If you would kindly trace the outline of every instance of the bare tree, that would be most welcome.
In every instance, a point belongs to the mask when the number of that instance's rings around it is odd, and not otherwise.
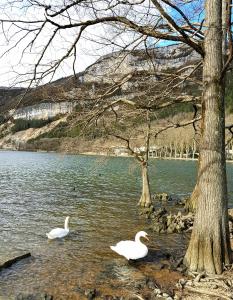
[[[140,144],[144,146],[138,147],[132,146],[129,138],[126,138],[121,135],[112,133],[112,135],[124,142],[126,143],[126,146],[130,154],[134,156],[135,158],[139,163],[141,167],[142,181],[142,190],[140,199],[138,203],[139,207],[149,207],[152,205],[151,196],[151,192],[149,178],[148,169],[148,165],[150,145],[151,127],[150,112],[147,110],[145,114],[146,116],[146,128],[144,133],[143,131],[143,137],[144,143]]]

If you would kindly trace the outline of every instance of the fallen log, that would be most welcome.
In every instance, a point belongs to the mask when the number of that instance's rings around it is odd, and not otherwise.
[[[0,261],[0,271],[2,271],[2,270],[10,267],[17,262],[28,257],[31,257],[31,253],[29,252],[25,252],[27,253],[24,253],[18,256],[12,258],[2,263]]]

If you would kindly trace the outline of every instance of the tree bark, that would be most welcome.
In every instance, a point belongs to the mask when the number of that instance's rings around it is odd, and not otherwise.
[[[197,203],[200,191],[198,187],[198,180],[190,197],[190,198],[187,199],[185,205],[185,209],[190,212],[195,212],[196,210]]]
[[[202,111],[202,126],[200,148],[199,168],[198,175],[198,187],[197,210],[193,229],[188,249],[184,259],[184,262],[191,271],[205,271],[212,274],[220,274],[223,269],[223,265],[231,263],[231,255],[229,233],[227,207],[228,209],[226,177],[225,146],[225,134],[224,130],[225,126],[224,103],[224,85],[221,79],[221,72],[223,67],[222,52],[222,41],[223,37],[222,30],[222,0],[206,0],[205,6],[206,10],[206,27],[204,47],[205,55],[203,65],[203,88]]]
[[[149,182],[148,169],[148,164],[145,162],[144,161],[141,165],[142,171],[142,192],[141,197],[139,201],[138,205],[142,207],[150,207],[152,203],[151,200],[150,186]]]

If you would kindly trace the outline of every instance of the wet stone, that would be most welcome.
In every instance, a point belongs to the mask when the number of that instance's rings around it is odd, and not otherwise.
[[[134,284],[135,289],[139,289],[137,290],[143,289],[143,285],[140,283],[135,283],[135,286]]]
[[[88,300],[92,300],[93,299],[97,296],[97,292],[96,289],[89,289],[85,290],[85,293],[84,293]]]
[[[160,289],[154,289],[154,294],[157,295],[161,295],[162,293]]]
[[[175,295],[174,298],[174,300],[181,300],[181,297],[177,295]]]
[[[176,269],[182,265],[183,261],[183,257],[179,258],[174,264],[174,268]]]
[[[124,300],[126,299],[122,296],[115,296],[109,295],[105,295],[101,298],[104,300]]]
[[[185,206],[186,202],[189,201],[190,198],[184,198],[182,199],[177,199],[175,203],[175,205],[180,206]]]
[[[152,197],[153,200],[157,200],[158,202],[158,200],[162,202],[166,202],[171,201],[171,197],[166,193],[156,193],[158,194],[154,194]]]
[[[165,268],[165,264],[161,263],[157,263],[154,265],[154,269],[157,270],[161,270]]]
[[[163,293],[162,296],[166,298],[170,297],[167,293]]]
[[[153,217],[151,228],[152,226],[152,230],[158,233],[180,233],[184,231],[186,231],[193,226],[193,221],[194,219],[192,214],[184,214],[180,211],[176,214],[171,215],[173,214],[167,212],[166,209],[159,209],[153,213],[154,219]]]
[[[185,273],[187,271],[187,267],[183,265],[182,266],[177,268],[176,270],[181,273]]]
[[[147,286],[149,289],[153,289],[153,290],[157,287],[153,280],[149,279],[147,282]]]
[[[49,294],[43,293],[31,294],[25,295],[21,293],[20,294],[16,296],[16,300],[53,300],[53,296],[51,295],[47,295]]]

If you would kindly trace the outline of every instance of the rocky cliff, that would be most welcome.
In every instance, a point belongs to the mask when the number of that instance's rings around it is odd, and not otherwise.
[[[193,50],[182,45],[169,45],[171,46],[162,47],[151,49],[146,52],[144,50],[126,51],[118,52],[104,56],[95,63],[86,69],[84,73],[80,75],[80,81],[85,82],[98,82],[109,83],[114,82],[119,79],[120,76],[135,72],[135,71],[140,72],[148,72],[156,70],[156,72],[166,71],[171,70],[175,70],[183,66],[189,65],[198,60],[200,60],[200,56]],[[188,72],[188,67],[185,71]]]
[[[30,106],[22,107],[18,109],[11,111],[10,112],[10,113],[14,119],[15,120],[19,119],[30,120],[37,119],[35,120],[42,119],[51,119],[59,115],[61,115],[68,114],[72,112],[75,105],[75,102],[62,101],[60,102],[44,102],[40,103]]]

